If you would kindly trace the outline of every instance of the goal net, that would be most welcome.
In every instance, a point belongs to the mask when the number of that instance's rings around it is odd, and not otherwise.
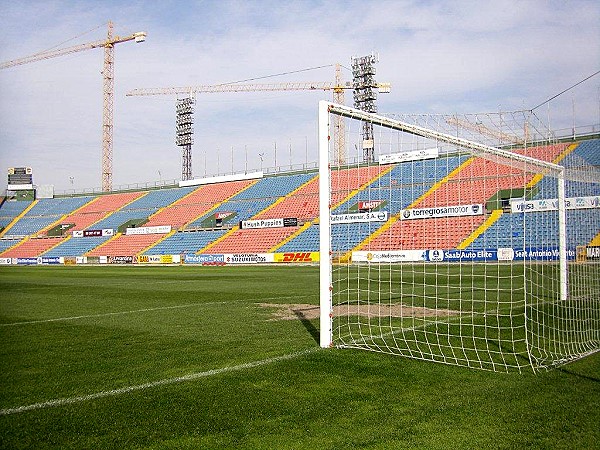
[[[541,370],[562,364],[600,350],[600,177],[597,169],[586,162],[585,144],[558,142],[531,111],[463,116],[435,115],[388,117],[322,101],[319,106],[321,346],[363,349],[444,363],[497,371]],[[372,129],[365,140],[364,129]]]

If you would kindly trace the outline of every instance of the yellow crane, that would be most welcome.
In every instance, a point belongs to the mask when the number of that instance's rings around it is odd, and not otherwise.
[[[335,82],[312,82],[308,81],[298,82],[263,83],[234,83],[211,85],[201,85],[159,88],[138,88],[128,92],[126,96],[144,96],[167,95],[195,97],[196,94],[213,93],[246,92],[264,92],[305,90],[320,91],[333,91],[333,102],[340,104],[345,104],[344,94],[345,90],[353,90],[352,82],[343,82],[341,74],[341,64],[336,64]],[[342,116],[337,116],[334,125],[334,148],[335,160],[339,166],[346,162],[344,134],[344,124]],[[380,93],[389,93],[391,89],[390,83],[377,83],[377,88]]]
[[[102,191],[107,192],[112,190],[112,165],[113,143],[113,133],[114,85],[114,45],[125,42],[132,41],[139,43],[145,40],[147,32],[137,32],[124,37],[113,36],[113,23],[109,20],[107,38],[105,39],[65,48],[41,52],[25,57],[0,63],[0,70],[37,61],[48,59],[95,48],[104,48],[103,85],[103,113],[102,136]]]

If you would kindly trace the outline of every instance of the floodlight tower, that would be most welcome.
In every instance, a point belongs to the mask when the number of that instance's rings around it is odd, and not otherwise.
[[[182,147],[182,176],[181,180],[183,181],[192,179],[192,155],[193,133],[193,116],[195,100],[190,97],[178,99],[176,105],[176,111],[177,115],[176,120],[176,145]]]
[[[376,103],[378,86],[374,77],[376,72],[374,64],[378,62],[378,57],[373,54],[362,57],[352,57],[351,62],[353,77],[354,101],[354,107],[365,112],[376,113],[377,111]],[[374,161],[374,147],[373,124],[369,122],[363,122],[363,139],[362,143],[363,153],[363,158],[365,162],[370,162]]]

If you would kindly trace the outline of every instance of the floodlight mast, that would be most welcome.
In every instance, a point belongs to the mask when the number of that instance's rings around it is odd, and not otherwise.
[[[38,53],[25,57],[0,63],[0,69],[26,64],[95,48],[104,48],[103,85],[103,114],[102,137],[102,191],[107,192],[112,191],[112,169],[114,106],[114,45],[120,43],[131,41],[138,43],[145,42],[147,32],[137,32],[125,37],[113,36],[113,22],[109,21],[106,39],[65,48]]]
[[[177,116],[176,121],[176,145],[182,148],[182,174],[181,181],[192,180],[192,155],[193,133],[193,117],[195,100],[192,96],[177,100],[176,109]]]
[[[377,107],[376,103],[377,95],[377,84],[374,78],[376,72],[374,64],[378,63],[378,56],[373,54],[363,57],[352,57],[352,64],[354,96],[354,107],[362,111],[373,113],[377,113]],[[362,131],[363,137],[362,141],[363,157],[364,161],[369,163],[374,161],[374,145],[373,124],[365,120],[362,127]]]

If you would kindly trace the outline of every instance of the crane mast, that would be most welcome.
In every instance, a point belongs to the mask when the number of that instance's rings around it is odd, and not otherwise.
[[[112,190],[112,171],[113,149],[113,134],[114,112],[114,44],[111,43],[113,38],[112,34],[113,30],[112,22],[109,21],[107,39],[107,43],[104,47],[103,86],[103,113],[102,136],[102,191],[107,192]]]
[[[38,53],[22,58],[0,63],[0,69],[7,68],[74,53],[85,50],[104,47],[103,85],[103,112],[102,135],[102,191],[107,192],[112,191],[112,169],[114,105],[114,44],[132,41],[139,43],[145,40],[147,32],[137,32],[125,37],[113,36],[113,22],[109,21],[106,39],[65,48]]]

